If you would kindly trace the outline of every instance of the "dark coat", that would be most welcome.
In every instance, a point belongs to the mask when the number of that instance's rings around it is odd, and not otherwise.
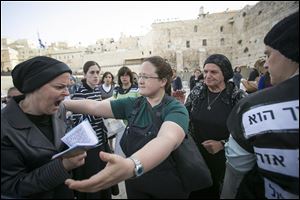
[[[1,112],[1,194],[7,196],[19,198],[73,198],[73,191],[68,189],[64,182],[67,178],[71,178],[71,174],[65,170],[60,159],[51,160],[51,157],[62,150],[63,146],[61,139],[65,133],[66,127],[64,119],[65,118],[65,114],[63,106],[61,106],[59,112],[52,116],[52,122],[54,138],[54,144],[49,141],[46,137],[28,118],[19,107],[16,101],[13,98],[6,107]]]
[[[178,75],[172,82],[172,85],[173,91],[181,90],[183,88],[181,79]]]

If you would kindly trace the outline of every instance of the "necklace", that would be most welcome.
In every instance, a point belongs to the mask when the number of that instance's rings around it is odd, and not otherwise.
[[[216,101],[222,92],[222,90],[210,103],[209,94],[209,90],[208,93],[208,104],[207,108],[210,112],[212,104]]]

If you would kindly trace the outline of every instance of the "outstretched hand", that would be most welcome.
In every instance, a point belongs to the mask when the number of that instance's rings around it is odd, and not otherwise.
[[[105,168],[89,178],[90,179],[80,180],[66,179],[65,184],[71,189],[77,190],[81,192],[96,192],[107,188],[129,178],[133,175],[134,163],[129,159],[124,158],[118,155],[104,152],[100,152],[99,155],[101,160],[102,160],[108,163],[107,164]]]

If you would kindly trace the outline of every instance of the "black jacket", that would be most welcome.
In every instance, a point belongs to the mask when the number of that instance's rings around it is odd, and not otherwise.
[[[239,188],[239,194],[237,198],[273,198],[277,198],[290,199],[299,198],[299,74],[276,85],[257,92],[241,100],[233,109],[227,121],[227,126],[234,140],[245,150],[256,155],[256,160],[258,171],[252,170],[245,177]],[[259,196],[261,194],[266,196]]]
[[[71,175],[64,168],[60,159],[51,160],[52,156],[62,150],[63,146],[60,138],[65,134],[66,126],[64,120],[65,116],[63,107],[60,108],[59,112],[52,116],[52,122],[54,138],[54,144],[49,141],[45,136],[28,118],[20,108],[15,100],[11,100],[7,106],[1,110],[1,194],[7,196],[19,198],[73,198],[73,191],[68,189],[64,182],[67,178],[71,178]]]

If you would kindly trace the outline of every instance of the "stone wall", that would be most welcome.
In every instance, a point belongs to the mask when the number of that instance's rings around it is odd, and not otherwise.
[[[299,9],[299,1],[261,1],[253,6],[247,6],[240,10],[236,11],[227,11],[219,13],[205,14],[202,12],[197,19],[154,23],[152,25],[152,29],[145,36],[140,36],[128,37],[124,35],[116,42],[111,38],[97,40],[96,45],[91,45],[84,50],[82,47],[74,50],[70,50],[66,49],[58,51],[54,50],[55,48],[47,50],[35,49],[26,49],[24,44],[22,49],[15,49],[18,53],[19,62],[34,56],[41,55],[47,55],[58,59],[70,65],[74,71],[79,71],[87,60],[93,60],[99,63],[103,67],[103,71],[116,70],[128,60],[136,60],[155,55],[159,55],[167,59],[173,67],[180,72],[186,67],[191,71],[197,67],[202,68],[205,60],[210,54],[219,53],[226,55],[231,60],[233,67],[238,65],[248,69],[253,66],[256,60],[264,56],[264,48],[263,38],[273,25],[283,18]],[[1,47],[7,45],[7,41],[1,40]],[[17,42],[12,44],[17,46]],[[3,61],[0,66],[4,66]],[[247,75],[247,70],[243,69]],[[10,69],[13,69],[13,64]],[[25,42],[20,40],[19,42]]]
[[[221,53],[227,56],[231,61],[233,66],[239,65],[248,67],[252,67],[256,60],[264,56],[264,47],[263,39],[265,35],[271,28],[275,24],[280,20],[299,9],[299,1],[262,1],[253,6],[247,6],[241,10],[227,12],[208,14],[203,14],[197,19],[191,20],[156,23],[152,25],[153,32],[152,41],[154,54],[161,55],[169,60],[173,66],[176,66],[178,70],[182,70],[185,66],[191,70],[198,66],[202,67],[206,57],[214,53]],[[203,44],[206,39],[206,45]]]
[[[233,36],[232,61],[233,65],[245,65],[253,67],[255,61],[261,57],[264,57],[264,53],[265,47],[263,40],[267,32],[279,21],[285,17],[299,9],[299,1],[261,1],[251,8],[247,7],[239,11],[239,13],[234,17]]]

